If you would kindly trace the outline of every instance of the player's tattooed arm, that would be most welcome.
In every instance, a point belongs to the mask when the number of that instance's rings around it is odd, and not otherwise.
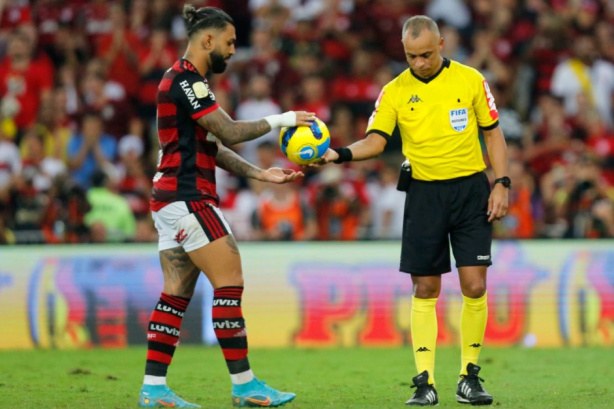
[[[235,175],[255,179],[259,179],[260,175],[262,174],[263,170],[248,162],[233,151],[225,146],[218,140],[217,142],[218,148],[218,152],[216,156],[216,165],[225,170]]]
[[[231,145],[255,139],[272,130],[271,127],[267,121],[263,119],[252,121],[234,121],[223,109],[219,108],[208,114],[198,119],[199,125],[213,133],[227,145]]]
[[[223,109],[219,108],[201,117],[197,120],[199,125],[216,135],[228,146],[258,138],[268,132],[273,128],[288,126],[310,126],[316,118],[314,112],[298,111],[289,111],[282,114],[270,115],[262,119],[254,121],[233,121]]]
[[[224,146],[219,139],[216,142],[218,146],[218,152],[216,156],[216,165],[223,169],[236,175],[243,176],[265,182],[280,184],[291,182],[304,176],[303,172],[299,172],[289,169],[283,169],[278,167],[274,167],[264,170],[250,163],[228,148]]]
[[[160,251],[160,260],[164,276],[164,292],[166,293],[188,298],[192,296],[200,271],[192,262],[187,254],[182,247],[177,247],[171,249]]]

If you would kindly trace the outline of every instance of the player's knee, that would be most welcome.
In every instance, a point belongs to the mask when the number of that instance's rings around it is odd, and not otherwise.
[[[236,286],[244,286],[244,281],[241,269],[237,271],[233,271],[229,273],[227,278],[232,284],[229,285]]]
[[[241,269],[238,269],[229,269],[225,271],[210,277],[211,282],[215,288],[228,287],[244,287],[244,281]]]

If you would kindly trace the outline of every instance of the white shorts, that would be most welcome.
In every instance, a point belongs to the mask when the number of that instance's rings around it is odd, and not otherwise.
[[[178,201],[167,205],[157,212],[152,212],[152,216],[159,235],[159,242],[158,246],[159,252],[180,246],[187,252],[193,251],[210,243],[217,239],[232,233],[230,227],[218,208],[206,202],[190,202]]]

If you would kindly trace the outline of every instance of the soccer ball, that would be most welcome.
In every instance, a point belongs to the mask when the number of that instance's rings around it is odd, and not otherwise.
[[[311,126],[303,126],[285,127],[281,129],[279,142],[283,154],[292,162],[299,165],[306,165],[318,161],[328,149],[330,144],[330,136],[329,131],[325,124],[320,120],[316,119]]]

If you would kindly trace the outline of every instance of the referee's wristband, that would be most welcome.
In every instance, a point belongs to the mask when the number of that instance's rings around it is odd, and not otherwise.
[[[338,148],[333,148],[334,151],[339,155],[338,159],[334,161],[334,163],[339,164],[346,162],[352,161],[353,157],[352,151],[349,148],[345,147],[342,147]]]

